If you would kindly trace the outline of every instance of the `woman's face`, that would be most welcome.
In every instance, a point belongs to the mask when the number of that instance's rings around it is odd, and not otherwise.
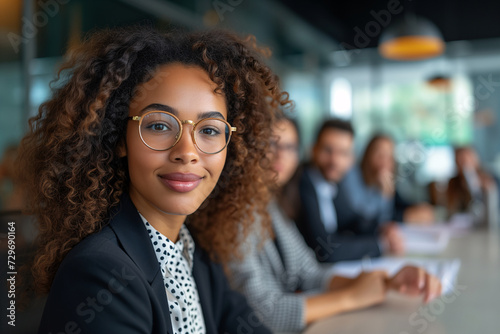
[[[381,138],[373,145],[369,161],[372,170],[379,172],[383,171],[388,172],[394,172],[394,145],[392,141],[385,138]]]
[[[184,122],[182,136],[175,146],[165,151],[156,151],[149,148],[142,141],[139,132],[139,122],[130,120],[128,124],[126,138],[126,150],[130,179],[130,197],[139,210],[152,210],[170,214],[187,215],[195,212],[215,187],[224,166],[227,153],[226,149],[216,154],[206,154],[198,150],[192,139],[193,126]],[[173,63],[161,66],[154,77],[147,82],[137,87],[136,92],[130,104],[129,116],[139,116],[151,110],[159,110],[168,111],[176,116],[180,120],[191,120],[195,122],[208,117],[217,117],[227,120],[227,110],[224,95],[214,93],[216,85],[202,68]]]
[[[279,186],[282,186],[288,182],[293,175],[299,163],[298,148],[298,135],[292,123],[288,120],[278,121],[273,130],[273,135],[276,139],[274,146],[273,165],[272,163],[273,170],[277,172],[277,182]]]

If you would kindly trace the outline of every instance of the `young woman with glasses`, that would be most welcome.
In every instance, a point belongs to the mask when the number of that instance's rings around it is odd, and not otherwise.
[[[32,269],[37,291],[49,294],[38,333],[235,333],[250,330],[254,333],[268,333],[241,295],[230,290],[219,262],[226,262],[236,256],[235,250],[250,228],[255,210],[265,216],[270,183],[264,177],[271,168],[261,161],[270,147],[271,128],[277,108],[289,103],[286,93],[280,91],[277,79],[260,58],[264,51],[256,48],[254,39],[243,41],[228,33],[218,32],[161,34],[150,28],[99,31],[70,54],[60,73],[64,78],[51,99],[41,106],[38,116],[31,120],[31,131],[22,141],[19,168],[30,206],[39,223],[39,247]]]

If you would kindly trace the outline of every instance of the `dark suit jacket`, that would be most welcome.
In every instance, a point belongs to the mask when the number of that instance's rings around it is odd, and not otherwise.
[[[362,227],[350,224],[346,225],[339,224],[337,229],[333,234],[326,231],[321,219],[319,204],[316,191],[308,171],[309,167],[305,167],[302,173],[299,184],[300,190],[301,208],[299,218],[296,222],[308,245],[314,250],[319,261],[326,262],[334,262],[360,259],[365,256],[375,257],[380,255],[380,251],[378,243],[378,237],[374,231],[366,231]]]
[[[139,333],[172,333],[168,302],[161,272],[154,250],[147,232],[136,209],[129,197],[125,195],[106,226],[100,231],[84,239],[69,252],[59,267],[51,288],[38,333],[89,333],[93,334],[106,333],[134,334]],[[196,247],[193,262],[193,275],[197,286],[207,333],[235,333],[239,332],[270,333],[257,319],[243,296],[231,290],[220,265],[214,264],[200,247]]]
[[[357,235],[374,235],[381,224],[390,221],[393,211],[393,199],[389,199],[383,196],[382,192],[366,185],[363,178],[361,169],[354,167],[349,171],[337,185],[337,193],[334,199],[334,203],[338,225],[342,228],[348,229]]]

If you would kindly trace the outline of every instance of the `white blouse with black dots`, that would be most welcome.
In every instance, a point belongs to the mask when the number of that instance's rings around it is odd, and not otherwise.
[[[204,334],[206,332],[204,320],[196,285],[192,273],[193,257],[195,245],[193,240],[187,228],[183,224],[180,230],[178,242],[174,243],[148,223],[144,217],[140,215],[145,225],[151,239],[159,264],[161,268],[170,310],[170,314],[173,331],[175,334],[188,333]]]

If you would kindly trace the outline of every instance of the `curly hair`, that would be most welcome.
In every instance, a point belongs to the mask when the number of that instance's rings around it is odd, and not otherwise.
[[[291,104],[287,93],[280,90],[278,78],[263,61],[269,50],[257,47],[253,36],[243,40],[226,31],[211,31],[192,33],[161,33],[151,28],[135,27],[96,32],[75,49],[68,51],[68,59],[58,73],[52,98],[40,106],[38,115],[30,119],[30,131],[22,140],[18,162],[19,178],[27,196],[28,210],[36,216],[39,225],[38,248],[32,267],[36,292],[48,292],[56,272],[64,256],[85,237],[100,230],[109,220],[110,210],[118,204],[122,193],[128,191],[129,178],[126,159],[119,156],[118,148],[124,139],[131,98],[141,93],[136,87],[152,78],[159,66],[173,62],[197,66],[205,70],[217,86],[216,90],[225,96],[228,112],[228,121],[239,129],[228,147],[226,163],[216,187],[197,211],[188,217],[188,223],[199,245],[209,253],[213,259],[224,264],[238,255],[237,247],[248,232],[256,214],[265,218],[269,226],[266,208],[270,195],[270,164],[266,157],[272,132],[271,126],[281,109]]]

